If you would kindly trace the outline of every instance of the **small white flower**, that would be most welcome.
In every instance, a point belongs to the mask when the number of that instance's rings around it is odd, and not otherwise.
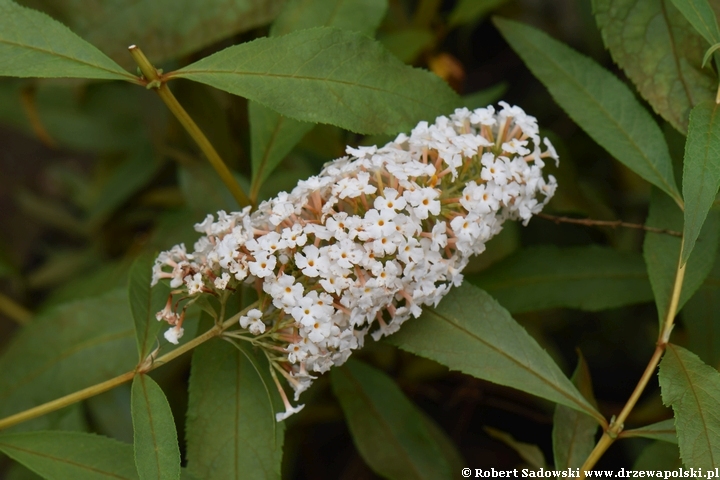
[[[255,261],[247,262],[251,273],[258,278],[264,278],[272,274],[277,262],[277,258],[273,255],[269,255],[264,252],[259,252],[255,254]]]
[[[301,225],[295,223],[292,227],[288,228],[284,228],[282,234],[282,238],[286,243],[287,247],[292,248],[301,247],[305,245],[307,241],[307,236],[304,231]]]
[[[403,197],[399,197],[398,190],[391,188],[385,188],[383,192],[383,196],[378,196],[374,201],[374,208],[380,211],[387,209],[395,211],[402,210],[406,207],[406,201]]]
[[[191,295],[202,292],[203,286],[203,279],[201,273],[197,273],[192,276],[189,275],[184,278],[184,281],[188,289],[188,294]]]
[[[320,250],[312,244],[304,247],[302,253],[296,253],[294,257],[297,267],[301,269],[304,275],[311,277],[315,277],[319,276],[321,272],[325,272],[329,267],[328,259],[320,256]]]
[[[214,284],[216,289],[220,290],[224,290],[227,286],[228,283],[230,279],[230,275],[226,272],[223,272],[221,276],[216,278],[215,277]]]
[[[249,324],[248,328],[249,332],[255,335],[259,335],[265,332],[266,326],[265,324],[262,320],[258,319]]]
[[[363,221],[363,229],[365,234],[359,237],[363,240],[366,240],[370,238],[376,239],[386,237],[396,232],[395,225],[393,221],[397,214],[391,209],[385,209],[379,212],[377,209],[369,209],[365,214]]]
[[[183,336],[184,332],[184,328],[173,327],[175,328],[168,329],[164,334],[164,336],[168,342],[176,345],[179,344],[179,339]]]
[[[492,126],[496,125],[497,121],[495,115],[495,108],[491,105],[485,108],[479,108],[473,111],[472,115],[470,116],[470,120],[472,124],[479,125]]]
[[[508,140],[508,142],[504,142],[501,146],[504,152],[512,153],[523,156],[530,154],[530,150],[526,148],[528,141],[522,141],[515,138]]]
[[[432,228],[432,250],[437,251],[446,246],[448,238],[446,234],[447,226],[446,222],[439,222]]]
[[[252,309],[248,311],[246,316],[241,316],[239,320],[239,324],[243,329],[247,329],[249,324],[262,318],[263,314],[260,310],[256,309]]]
[[[413,213],[420,219],[426,219],[430,214],[437,215],[440,213],[441,207],[440,201],[436,200],[440,193],[435,188],[429,187],[425,187],[410,191],[403,192],[404,197],[413,208]]]
[[[559,166],[559,157],[554,147],[547,137],[546,136],[543,140],[543,144],[545,145],[547,149],[543,156],[548,156],[553,159],[555,160],[556,167]]]
[[[279,422],[283,421],[293,414],[297,413],[303,409],[305,405],[303,404],[304,405],[299,405],[295,407],[292,407],[288,405],[285,412],[276,414],[276,421]]]

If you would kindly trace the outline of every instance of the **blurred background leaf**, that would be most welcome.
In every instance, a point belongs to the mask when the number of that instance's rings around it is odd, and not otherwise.
[[[93,299],[77,301],[54,309],[34,319],[20,334],[16,336],[0,357],[0,417],[5,417],[111,378],[131,370],[135,364],[133,327],[126,292],[121,289]],[[14,430],[22,430],[48,428],[49,417],[44,416],[18,425]]]
[[[706,363],[720,370],[720,261],[716,260],[712,269],[697,292],[687,303],[682,313],[682,319],[688,333],[688,348]]]
[[[467,275],[467,280],[486,291],[511,313],[517,313],[550,308],[564,307],[595,311],[651,301],[653,297],[643,259],[639,254],[622,252],[613,249],[594,246],[561,249],[553,246],[539,246],[519,251],[480,273]]]
[[[322,26],[334,27],[346,30],[357,31],[371,35],[380,24],[386,12],[388,5],[388,0],[290,0],[273,24],[269,34],[273,36],[280,36],[294,31]]]
[[[390,378],[369,366],[351,359],[344,366],[332,370],[331,377],[334,392],[341,404],[356,446],[365,460],[375,472],[389,479],[427,479],[452,477],[451,462],[428,427],[422,413],[408,401]],[[458,458],[457,452],[453,457]]]
[[[645,447],[633,465],[633,469],[640,470],[675,470],[684,466],[680,457],[680,453],[677,446],[660,441],[656,441]]]
[[[580,468],[595,446],[595,438],[599,426],[595,419],[562,405],[557,405],[553,418],[553,432],[552,430],[554,468],[560,470],[571,468]],[[590,403],[597,406],[593,390],[589,368],[583,356],[580,354],[576,368],[571,379],[577,388]]]
[[[73,432],[30,432],[26,433],[0,435],[0,450],[46,479],[55,480],[62,480],[70,478],[99,479],[114,478],[132,480],[138,478],[132,458],[132,447],[115,440],[92,434]]]
[[[643,252],[660,320],[661,324],[667,316],[680,254],[681,238],[657,233],[646,233]],[[678,312],[700,287],[713,267],[720,239],[720,215],[716,212],[711,212],[702,229],[694,253],[688,261],[678,304]],[[646,224],[653,227],[671,229],[677,231],[682,228],[682,213],[670,198],[654,188],[651,199],[650,210]]]
[[[135,66],[127,51],[129,45],[138,45],[153,63],[157,63],[178,58],[243,31],[268,23],[279,13],[284,0],[235,0],[227,1],[215,0],[203,2],[202,7],[193,1],[141,0],[129,3],[122,0],[21,0],[23,4],[44,11],[69,27],[77,34],[104,52],[122,65],[134,71]]]

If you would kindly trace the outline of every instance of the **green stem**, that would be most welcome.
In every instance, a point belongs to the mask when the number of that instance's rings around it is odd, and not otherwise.
[[[681,242],[679,257],[668,311],[659,332],[655,350],[647,366],[630,397],[620,413],[611,423],[580,469],[579,479],[585,478],[585,471],[592,469],[608,448],[612,445],[624,428],[624,423],[630,414],[653,375],[666,349],[674,323],[684,279],[686,264],[681,263],[681,254],[684,244],[684,238]]]
[[[205,135],[177,100],[167,86],[163,79],[138,47],[134,45],[129,47],[130,53],[138,65],[147,82],[147,88],[154,88],[166,105],[201,149],[235,199],[241,207],[250,205],[250,201],[220,156]]]
[[[133,370],[106,381],[91,386],[60,398],[4,418],[0,420],[0,430],[2,430],[60,409],[107,391],[131,380],[138,374],[143,374],[153,370],[211,339],[220,335],[238,321],[239,317],[255,306],[254,303],[222,323],[217,325],[183,345],[154,360],[150,356]]]

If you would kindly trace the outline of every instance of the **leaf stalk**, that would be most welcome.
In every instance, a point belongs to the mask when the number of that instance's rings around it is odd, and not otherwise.
[[[666,349],[674,324],[676,313],[678,307],[684,279],[686,263],[682,263],[682,252],[684,244],[684,238],[681,242],[680,251],[670,303],[666,316],[659,332],[655,350],[646,368],[631,395],[618,416],[613,420],[581,467],[578,479],[583,480],[585,476],[585,471],[590,470],[618,437],[623,430],[625,421],[633,409],[654,373]]]
[[[168,87],[165,80],[150,62],[141,50],[137,46],[133,45],[128,48],[131,55],[137,64],[143,76],[147,82],[146,86],[155,90],[172,113],[198,145],[235,199],[241,207],[252,204],[249,199],[209,140],[172,93]]]
[[[134,369],[109,380],[99,383],[46,403],[4,418],[0,420],[0,431],[24,422],[71,405],[112,389],[133,379],[136,375],[147,373],[193,349],[206,341],[219,336],[238,321],[239,317],[256,305],[252,304],[240,312],[184,344],[153,361],[144,360]]]

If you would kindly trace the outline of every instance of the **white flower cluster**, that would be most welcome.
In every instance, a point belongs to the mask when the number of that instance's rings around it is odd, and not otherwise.
[[[498,112],[491,106],[473,111],[458,109],[449,117],[438,117],[433,125],[423,121],[407,136],[402,134],[384,147],[347,148],[348,156],[328,163],[319,175],[300,182],[295,189],[261,204],[252,214],[249,207],[238,213],[218,212],[217,222],[211,214],[194,228],[203,235],[190,255],[182,244],[160,254],[154,266],[153,283],[166,278],[186,296],[218,295],[242,282],[256,286],[260,297],[259,306],[240,318],[240,327],[259,345],[268,345],[267,352],[298,395],[312,383],[311,373],[321,373],[346,361],[353,350],[361,346],[368,332],[376,339],[394,332],[409,318],[421,314],[421,305],[436,305],[452,286],[462,283],[462,271],[471,255],[482,253],[488,240],[500,231],[505,220],[520,219],[525,223],[552,197],[557,183],[551,175],[547,180],[542,176],[543,158],[558,158],[548,139],[543,152],[535,118],[502,102]],[[170,303],[157,317],[175,325],[165,335],[173,343],[182,335],[182,316],[177,314]],[[278,415],[278,421],[298,410],[286,401],[287,412]]]

